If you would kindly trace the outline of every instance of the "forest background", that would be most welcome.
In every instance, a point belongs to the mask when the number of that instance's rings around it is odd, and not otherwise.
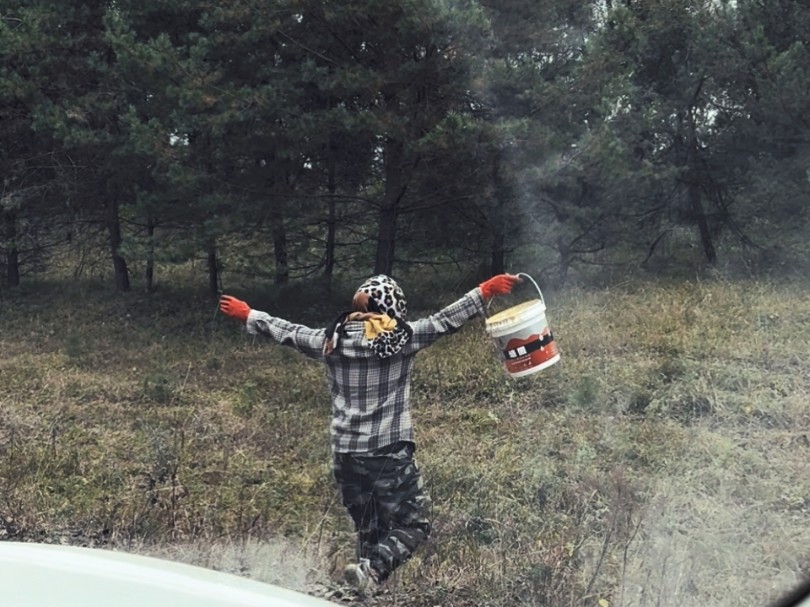
[[[555,302],[566,365],[520,383],[508,384],[477,333],[463,332],[454,348],[429,355],[419,380],[427,462],[433,466],[442,537],[402,581],[414,603],[637,604],[708,604],[697,572],[653,552],[708,491],[754,505],[770,526],[796,541],[786,552],[764,550],[750,569],[727,563],[715,592],[757,580],[751,605],[790,585],[808,571],[806,548],[800,548],[810,501],[805,472],[807,372],[801,366],[810,316],[802,286],[808,269],[810,81],[810,7],[788,0],[308,1],[0,1],[0,321],[3,349],[0,530],[11,538],[70,537],[69,541],[124,545],[239,540],[240,544],[274,535],[302,537],[318,566],[345,558],[324,534],[339,527],[322,449],[302,446],[324,443],[318,370],[229,333],[214,314],[214,296],[221,288],[301,322],[326,322],[370,272],[392,273],[404,283],[417,309],[429,310],[495,272],[528,271]],[[692,456],[688,443],[713,456],[704,478],[679,479],[660,501],[662,470]],[[475,439],[445,453],[440,432],[460,425]],[[664,509],[677,520],[665,532],[642,525]],[[499,473],[467,468],[494,457]],[[719,460],[735,482],[715,476]]]

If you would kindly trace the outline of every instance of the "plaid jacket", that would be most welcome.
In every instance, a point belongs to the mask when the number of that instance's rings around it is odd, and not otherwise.
[[[414,435],[409,403],[411,376],[415,353],[434,343],[442,336],[454,333],[467,321],[484,313],[484,300],[480,289],[475,288],[460,299],[431,316],[408,323],[413,331],[413,336],[397,355],[382,359],[374,355],[365,336],[362,322],[350,322],[346,325],[337,350],[328,356],[323,353],[326,329],[315,329],[287,321],[256,310],[251,311],[247,321],[247,331],[252,334],[263,334],[280,344],[294,348],[308,357],[324,361],[332,399],[332,447],[334,452],[367,452],[401,440],[414,441]]]

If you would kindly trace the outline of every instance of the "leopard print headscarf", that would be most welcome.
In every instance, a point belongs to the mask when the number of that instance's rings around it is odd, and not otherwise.
[[[412,330],[404,320],[407,314],[407,306],[403,291],[391,277],[384,275],[377,275],[366,280],[358,289],[353,299],[353,311],[341,314],[326,330],[326,341],[324,347],[324,354],[329,355],[337,348],[345,323],[351,321],[363,321],[365,325],[365,333],[371,348],[379,358],[388,358],[399,352],[412,336]]]
[[[358,288],[357,293],[365,293],[368,297],[368,311],[385,314],[394,319],[405,320],[407,315],[407,304],[404,293],[395,280],[386,275],[382,274],[371,277]]]

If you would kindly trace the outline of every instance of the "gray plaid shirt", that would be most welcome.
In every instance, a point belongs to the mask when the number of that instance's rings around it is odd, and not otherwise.
[[[465,322],[484,313],[484,300],[480,289],[475,288],[460,299],[431,316],[408,323],[413,331],[413,336],[399,353],[389,358],[381,359],[374,354],[364,334],[363,322],[348,322],[336,351],[327,357],[323,352],[325,329],[314,329],[287,321],[256,310],[251,311],[247,321],[247,331],[251,334],[260,333],[283,345],[292,347],[307,356],[324,362],[332,399],[332,446],[334,452],[367,452],[403,440],[414,441],[414,434],[409,405],[411,374],[415,353],[436,342],[440,337],[456,332]]]

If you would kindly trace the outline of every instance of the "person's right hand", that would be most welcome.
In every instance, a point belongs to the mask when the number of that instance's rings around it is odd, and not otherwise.
[[[234,297],[224,294],[220,297],[219,308],[222,313],[245,323],[251,310],[251,309],[247,303]]]
[[[522,280],[518,275],[508,274],[499,274],[480,284],[479,286],[485,299],[489,300],[496,295],[502,295],[510,293],[515,284],[519,284]]]

